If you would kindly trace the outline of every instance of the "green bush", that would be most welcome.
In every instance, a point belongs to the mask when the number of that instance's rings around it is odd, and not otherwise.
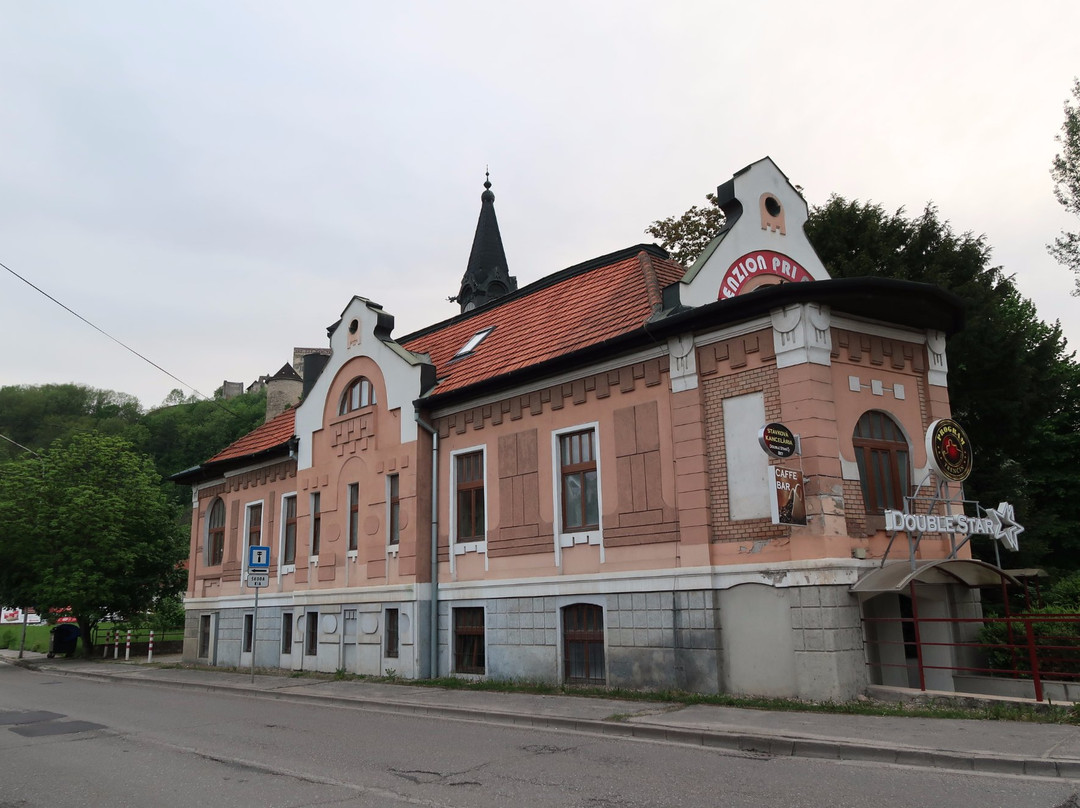
[[[979,631],[978,641],[984,645],[993,646],[984,649],[987,657],[987,667],[1002,671],[1021,672],[1025,676],[1030,675],[1031,664],[1028,647],[1027,626],[1022,618],[1027,617],[1037,618],[1049,615],[1061,615],[1061,609],[1057,606],[1032,609],[1007,621],[985,623]],[[1032,629],[1040,675],[1044,676],[1056,673],[1080,675],[1080,615],[1071,615],[1076,619],[1050,622],[1032,622]],[[1008,640],[1010,625],[1012,630],[1012,641]]]
[[[0,648],[7,649],[16,647],[17,643],[14,632],[10,629],[5,629],[0,635]]]
[[[1055,582],[1044,594],[1044,601],[1047,607],[1059,613],[1080,613],[1080,571],[1071,574]]]

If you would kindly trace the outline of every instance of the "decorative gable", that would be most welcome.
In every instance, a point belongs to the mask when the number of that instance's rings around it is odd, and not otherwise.
[[[426,357],[406,350],[390,337],[394,323],[393,317],[372,301],[357,296],[352,298],[336,324],[329,329],[331,354],[322,372],[305,399],[296,409],[296,434],[299,439],[298,469],[303,470],[312,466],[313,433],[331,427],[331,445],[343,455],[346,447],[364,449],[374,437],[376,420],[373,414],[375,408],[397,413],[401,443],[415,440],[417,427],[412,413],[413,403],[434,381],[434,367]],[[356,402],[343,407],[343,399],[361,379],[365,385]]]
[[[808,216],[807,203],[770,158],[764,158],[739,172],[717,189],[718,201],[727,218],[724,229],[706,248],[685,275],[679,289],[681,304],[698,306],[748,293],[767,285],[829,279],[829,275],[807,238],[804,229]]]

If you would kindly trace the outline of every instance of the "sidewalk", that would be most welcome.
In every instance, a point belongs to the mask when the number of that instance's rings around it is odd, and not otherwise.
[[[704,705],[695,706],[586,697],[462,691],[362,681],[323,680],[256,674],[254,684],[247,673],[157,667],[140,662],[51,659],[28,651],[20,664],[43,673],[102,679],[134,685],[192,688],[298,702],[347,705],[353,708],[564,730],[724,749],[753,755],[806,757],[918,766],[973,772],[1080,779],[1080,727],[1019,722],[936,719],[764,711]],[[14,650],[0,650],[0,662],[16,663]],[[155,663],[179,662],[179,657],[155,657]]]

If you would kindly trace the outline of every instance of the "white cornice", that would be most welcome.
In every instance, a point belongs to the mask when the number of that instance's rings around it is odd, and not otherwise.
[[[633,593],[637,592],[723,590],[747,583],[758,584],[781,589],[805,586],[851,586],[876,562],[850,559],[822,559],[756,564],[748,564],[615,573],[600,576],[593,574],[450,582],[439,585],[439,601]],[[330,605],[343,606],[369,603],[410,602],[427,595],[427,585],[395,585],[354,589],[310,590],[260,595],[260,606],[284,608]],[[185,605],[189,611],[250,608],[253,604],[253,594],[207,598],[186,598]]]

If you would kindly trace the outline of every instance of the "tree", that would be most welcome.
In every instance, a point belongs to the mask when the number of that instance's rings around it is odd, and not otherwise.
[[[160,474],[167,476],[204,462],[233,442],[263,423],[266,409],[266,392],[262,391],[238,396],[225,401],[217,400],[187,401],[181,404],[150,410],[141,421],[149,434],[145,449],[153,456]],[[177,504],[186,505],[190,516],[190,496],[188,487],[169,485],[169,494]]]
[[[136,398],[128,394],[71,384],[49,384],[38,386],[0,386],[0,432],[28,447],[39,451],[44,450],[57,439],[66,438],[75,433],[93,430],[122,437],[139,447],[146,441],[147,433],[142,424],[143,413]],[[20,450],[10,445],[0,446],[0,460],[17,455]]]
[[[848,201],[834,195],[825,206],[814,208],[807,224],[808,236],[832,277],[879,276],[930,283],[954,293],[966,303],[965,328],[951,338],[948,346],[950,399],[954,417],[965,426],[975,449],[975,468],[964,489],[967,496],[989,505],[1010,500],[1026,528],[1020,553],[1005,562],[1016,567],[1042,565],[1056,571],[1080,568],[1080,538],[1075,533],[1080,520],[1080,499],[1070,492],[1080,489],[1080,469],[1075,465],[1080,449],[1080,370],[1058,324],[1042,323],[1033,304],[1019,293],[1012,279],[990,263],[990,250],[984,236],[955,233],[931,205],[918,216],[909,217],[901,210],[891,215],[878,205]],[[975,550],[986,553],[989,546],[981,541]]]
[[[265,391],[245,394],[228,400],[199,400],[194,397],[184,397],[181,390],[172,390],[162,407],[143,413],[136,398],[127,394],[70,384],[52,384],[39,386],[0,386],[0,433],[33,451],[43,451],[57,439],[66,440],[75,434],[94,431],[121,437],[131,443],[137,451],[150,453],[160,474],[166,476],[207,460],[235,440],[262,424],[265,414]],[[190,503],[187,488],[168,484],[165,489],[178,504]],[[14,444],[0,440],[0,461],[20,455],[23,450]]]
[[[1072,214],[1080,216],[1080,79],[1074,79],[1072,94],[1076,103],[1072,104],[1067,100],[1064,105],[1065,119],[1060,133],[1055,137],[1064,150],[1055,156],[1052,162],[1051,175],[1055,185],[1054,194],[1059,203]],[[1080,233],[1065,231],[1047,248],[1051,255],[1061,264],[1076,273],[1076,286],[1071,294],[1080,296]]]
[[[690,266],[692,262],[718,233],[725,223],[725,217],[717,202],[717,197],[713,192],[706,195],[707,204],[703,206],[693,206],[680,216],[654,221],[644,232],[653,236],[671,254],[674,259],[685,266]]]
[[[38,457],[24,455],[0,466],[0,524],[6,561],[0,574],[0,599],[34,606],[42,612],[70,607],[82,632],[85,653],[91,654],[92,627],[108,615],[132,616],[151,609],[157,600],[175,595],[185,583],[182,563],[187,554],[187,539],[176,507],[167,497],[151,458],[137,454],[130,444],[119,437],[86,432],[55,443]]]

